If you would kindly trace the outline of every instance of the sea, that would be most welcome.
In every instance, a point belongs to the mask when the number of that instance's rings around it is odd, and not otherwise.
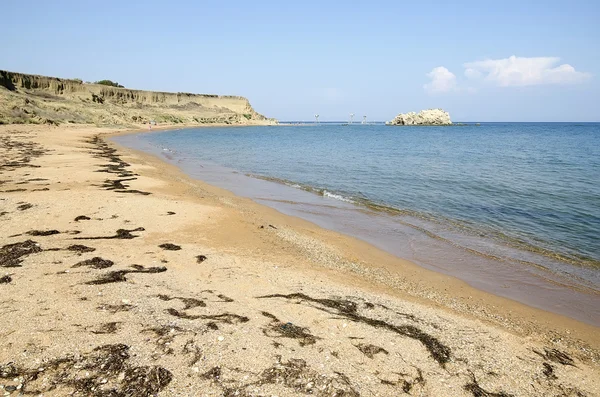
[[[395,255],[432,270],[456,277],[477,288],[539,308],[568,316],[600,327],[600,123],[466,123],[454,126],[387,126],[382,123],[290,123],[276,126],[193,128],[127,135],[111,138],[119,144],[153,154],[179,167],[190,176],[249,198],[290,215],[302,217],[323,227],[359,238]]]

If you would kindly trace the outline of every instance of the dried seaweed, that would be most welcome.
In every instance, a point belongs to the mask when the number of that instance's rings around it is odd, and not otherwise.
[[[60,231],[56,230],[32,230],[25,233],[25,234],[33,236],[48,236],[58,234],[60,234]]]
[[[195,344],[193,339],[189,339],[185,344],[182,350],[182,353],[190,355],[193,355],[188,364],[190,366],[196,365],[195,364],[202,359],[203,353],[202,355],[202,350]]]
[[[382,328],[398,334],[404,336],[417,340],[425,346],[434,360],[438,362],[443,368],[450,359],[451,353],[450,348],[442,343],[436,338],[424,332],[418,328],[412,325],[402,325],[398,326],[381,320],[371,318],[358,314],[356,303],[350,301],[338,299],[317,299],[301,293],[287,294],[276,294],[259,297],[259,299],[272,298],[297,299],[315,304],[317,309],[346,318],[351,321],[366,324],[376,328]]]
[[[23,211],[29,209],[33,207],[33,205],[29,203],[25,203],[25,204],[18,205],[17,208],[18,210]],[[23,191],[26,189],[16,189],[19,190]]]
[[[566,353],[556,349],[552,349],[544,348],[544,353],[538,351],[533,348],[533,352],[548,360],[564,365],[576,367],[572,358]]]
[[[142,231],[146,230],[142,227],[137,227],[139,228],[129,230],[125,229],[118,229],[115,235],[111,236],[84,237],[76,237],[73,239],[80,240],[86,240],[109,239],[131,239],[139,237],[130,233],[133,232]]]
[[[86,267],[90,267],[94,269],[103,269],[111,267],[114,265],[114,262],[98,257],[94,257],[94,258],[86,260],[79,262],[72,266],[72,268],[76,268],[86,266]]]
[[[129,311],[135,307],[135,306],[128,304],[124,304],[114,305],[104,304],[106,305],[101,305],[96,308],[98,309],[107,311],[113,314],[117,313],[118,312],[124,312]]]
[[[201,263],[205,261],[206,259],[207,261],[207,257],[204,255],[198,255],[197,257],[196,255],[197,263]]]
[[[482,388],[473,374],[471,374],[472,380],[470,383],[466,384],[463,388],[467,391],[472,393],[474,397],[514,397],[514,395],[503,392],[502,391],[497,393],[488,391]]]
[[[187,319],[192,320],[201,319],[212,320],[215,322],[219,322],[223,323],[230,324],[244,323],[250,320],[248,317],[230,313],[225,313],[213,315],[190,315],[184,312],[177,310],[173,308],[170,308],[165,311],[169,314],[179,318]]]
[[[360,343],[354,346],[356,347],[356,348],[369,358],[373,359],[376,354],[382,353],[388,355],[389,353],[388,351],[381,347],[370,344],[364,344]]]
[[[215,366],[200,376],[202,377],[202,378],[214,381],[215,382],[220,382],[220,378],[222,373],[221,371],[221,367],[217,366]]]
[[[158,294],[158,298],[164,301],[168,301],[176,299],[181,301],[185,305],[184,310],[186,310],[197,307],[206,307],[206,303],[204,301],[197,299],[193,298],[177,297],[171,297],[167,295],[162,294]]]
[[[10,364],[0,367],[0,377],[5,379],[16,378],[22,379],[21,394],[52,395],[58,390],[72,389],[71,395],[82,395],[96,397],[115,397],[119,396],[138,397],[146,397],[157,394],[169,384],[174,376],[165,368],[154,366],[136,366],[129,363],[129,346],[122,344],[100,346],[86,354],[55,359],[42,364],[44,377],[40,376],[39,366],[33,369],[26,369],[18,367],[14,364]]]
[[[91,218],[87,216],[83,215],[79,215],[81,216],[77,216],[74,220],[76,222],[78,222],[82,220],[91,220]]]
[[[548,363],[544,362],[543,365],[544,368],[542,372],[547,378],[553,380],[557,379],[557,377],[554,372],[554,367]]]
[[[267,312],[262,311],[261,314],[271,320],[267,328],[262,329],[264,334],[269,337],[276,337],[298,339],[299,341],[299,345],[303,347],[309,345],[315,344],[318,338],[310,333],[308,328],[295,325],[289,322],[285,323],[281,322],[277,317]]]
[[[180,250],[181,250],[181,247],[177,245],[170,243],[166,243],[159,245],[159,247],[165,250],[175,251]]]
[[[107,323],[102,324],[96,329],[91,331],[92,333],[97,334],[111,334],[116,332],[119,328],[119,326],[120,322],[109,322]]]
[[[281,384],[288,388],[294,389],[297,393],[312,394],[319,396],[354,397],[359,397],[360,395],[352,386],[350,381],[346,375],[336,372],[330,377],[322,375],[318,372],[309,368],[304,360],[291,358],[286,362],[280,361],[273,366],[261,372],[259,384]]]
[[[22,242],[5,245],[0,248],[0,267],[20,267],[22,262],[22,258],[30,254],[42,252],[42,250],[39,245],[35,241],[27,240]]]
[[[11,282],[12,282],[12,277],[10,275],[6,275],[2,277],[0,277],[0,284],[7,284]]]
[[[235,301],[233,299],[226,296],[222,294],[219,294],[218,296],[223,302],[230,303]]]
[[[68,247],[67,246],[66,250],[76,252],[80,253],[78,254],[92,252],[96,250],[96,248],[84,246],[85,245],[72,245]]]
[[[146,268],[140,267],[142,268],[136,268],[133,270],[124,270],[112,271],[101,276],[95,280],[84,283],[90,285],[100,285],[119,282],[123,282],[127,280],[126,275],[132,273],[161,273],[167,271],[167,267],[154,267]]]

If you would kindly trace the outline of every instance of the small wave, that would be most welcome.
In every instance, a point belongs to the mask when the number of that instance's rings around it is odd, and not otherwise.
[[[341,201],[351,203],[355,203],[352,199],[336,194],[330,192],[326,190],[324,190],[323,189],[322,194],[324,197],[327,197]]]

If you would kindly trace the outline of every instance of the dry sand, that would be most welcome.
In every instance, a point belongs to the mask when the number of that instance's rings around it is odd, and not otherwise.
[[[115,131],[88,127],[0,126],[0,382],[4,395],[85,396],[400,396],[600,396],[600,337],[597,328],[475,290],[453,278],[431,272],[380,251],[363,242],[318,227],[192,179],[154,157],[117,147],[96,136]]]

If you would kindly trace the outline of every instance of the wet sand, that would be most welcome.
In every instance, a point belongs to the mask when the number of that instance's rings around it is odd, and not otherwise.
[[[24,392],[47,395],[170,395],[244,396],[267,395],[367,396],[424,395],[435,396],[598,395],[600,335],[596,327],[480,291],[452,277],[424,269],[378,249],[368,243],[327,230],[191,178],[157,158],[109,144],[99,136],[115,131],[84,127],[0,126],[0,214],[0,278],[0,383],[9,395]]]

